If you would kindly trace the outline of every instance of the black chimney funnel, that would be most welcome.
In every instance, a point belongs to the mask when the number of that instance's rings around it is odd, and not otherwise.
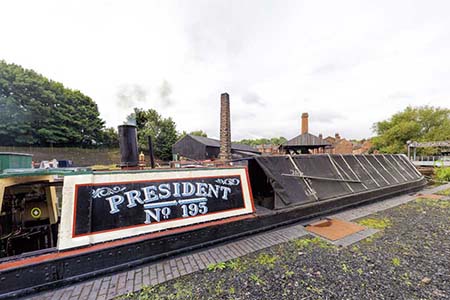
[[[119,143],[121,157],[121,161],[120,166],[123,167],[137,167],[139,162],[138,146],[137,141],[137,130],[136,126],[132,125],[118,125]]]

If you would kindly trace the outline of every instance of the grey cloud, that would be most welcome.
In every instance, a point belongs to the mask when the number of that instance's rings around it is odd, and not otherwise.
[[[262,100],[260,96],[255,93],[251,93],[251,92],[246,94],[242,97],[242,101],[247,104],[252,104],[261,106],[265,106],[265,102]]]
[[[172,93],[172,88],[170,84],[167,80],[164,80],[159,88],[159,96],[161,100],[163,105],[167,106],[171,106],[174,102],[170,97]]]
[[[116,94],[117,100],[117,104],[120,108],[124,108],[128,109],[139,105],[145,102],[148,94],[147,90],[143,87],[137,84],[131,85],[124,85],[120,87]]]

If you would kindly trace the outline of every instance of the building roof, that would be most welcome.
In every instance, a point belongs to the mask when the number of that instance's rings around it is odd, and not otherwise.
[[[328,142],[316,136],[309,133],[305,133],[297,136],[286,142],[281,146],[286,147],[315,147],[330,146],[332,145]]]
[[[201,143],[207,146],[220,148],[220,141],[215,139],[204,137],[192,135],[188,134],[187,136],[188,136],[200,143]],[[243,151],[255,153],[261,153],[255,148],[247,145],[236,143],[232,143],[231,148],[233,150]]]
[[[412,147],[418,148],[435,147],[450,147],[450,141],[433,141],[429,142],[413,142],[409,145]]]

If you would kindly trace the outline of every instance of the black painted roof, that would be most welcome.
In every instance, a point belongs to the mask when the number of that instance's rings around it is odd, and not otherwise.
[[[286,147],[292,147],[317,146],[331,146],[331,144],[326,141],[325,140],[318,137],[309,133],[305,133],[297,136],[286,142],[281,146]]]
[[[197,141],[207,146],[220,148],[220,141],[215,139],[204,137],[192,135],[188,135],[188,136]],[[255,153],[261,153],[255,148],[247,145],[235,143],[232,143],[232,147],[231,145],[232,150],[237,150],[250,152]]]

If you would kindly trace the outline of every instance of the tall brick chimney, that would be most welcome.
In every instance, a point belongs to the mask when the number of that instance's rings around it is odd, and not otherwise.
[[[302,117],[301,128],[301,134],[309,133],[308,132],[308,113],[304,112],[306,113],[302,113],[301,119]]]
[[[231,139],[230,116],[230,102],[228,93],[222,93],[221,96],[220,122],[220,148],[219,159],[224,161],[231,160]]]

